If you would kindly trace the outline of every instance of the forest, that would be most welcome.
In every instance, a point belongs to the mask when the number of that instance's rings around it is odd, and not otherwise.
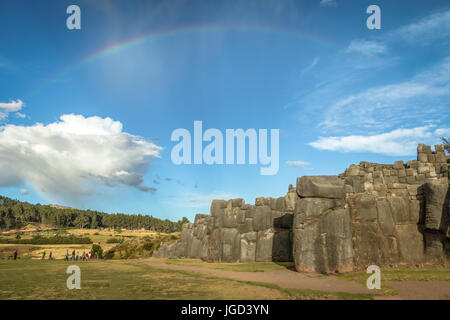
[[[31,204],[27,202],[23,202],[5,197],[0,196],[0,230],[18,229],[25,226],[30,223],[38,223],[57,228],[84,228],[88,229],[105,228],[109,228],[118,229],[122,228],[131,229],[145,229],[160,232],[170,233],[172,232],[181,231],[182,224],[189,222],[187,218],[174,222],[167,219],[163,220],[152,216],[139,214],[135,215],[119,213],[111,214],[90,210],[82,210],[71,208],[63,208],[50,205]]]

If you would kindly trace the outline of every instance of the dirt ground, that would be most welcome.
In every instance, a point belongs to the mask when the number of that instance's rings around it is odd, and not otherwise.
[[[378,290],[369,290],[362,284],[356,281],[345,280],[332,275],[321,276],[299,273],[295,271],[287,269],[262,272],[244,272],[221,270],[196,266],[168,264],[160,259],[150,258],[136,261],[155,267],[172,270],[181,270],[198,272],[212,276],[228,278],[243,281],[261,282],[266,283],[275,284],[282,288],[295,289],[305,289],[332,292],[364,293],[373,294]],[[390,281],[385,283],[398,292],[398,295],[386,296],[379,296],[375,299],[393,299],[397,300],[422,299],[445,300],[450,299],[450,281]]]

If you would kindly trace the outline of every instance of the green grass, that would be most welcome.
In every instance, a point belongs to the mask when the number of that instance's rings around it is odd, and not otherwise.
[[[227,271],[244,272],[262,272],[278,270],[290,269],[294,267],[294,262],[259,262],[237,263],[214,263],[204,262],[198,259],[167,259],[163,261],[167,264],[176,265],[182,265],[191,266],[202,267],[221,270]]]
[[[81,262],[76,263],[60,261],[43,261],[27,259],[21,259],[16,261],[8,260],[0,260],[0,299],[373,299],[375,295],[326,292],[313,290],[284,289],[274,284],[259,282],[243,281],[205,275],[199,272],[161,269],[138,263],[117,260]],[[69,290],[66,286],[66,281],[69,276],[66,272],[67,267],[73,264],[80,266],[81,272],[81,290]]]
[[[227,279],[217,279],[210,277],[205,277],[198,273],[182,271],[165,270],[139,264],[120,261],[97,261],[76,263],[60,261],[40,261],[23,259],[18,261],[6,260],[0,261],[0,299],[272,299],[282,299],[283,295],[277,290],[262,288],[248,284],[244,285]],[[81,270],[81,290],[67,290],[66,281],[69,276],[66,272],[67,265],[78,264]]]
[[[258,282],[236,280],[232,280],[242,284],[246,284],[268,288],[277,290],[281,293],[286,296],[287,299],[306,300],[317,300],[330,299],[353,300],[373,300],[376,296],[380,296],[381,294],[350,293],[344,292],[330,292],[317,290],[307,289],[302,289],[282,288],[275,284],[270,283]]]
[[[450,269],[446,268],[436,268],[422,269],[406,268],[404,269],[389,269],[381,271],[381,288],[380,290],[382,295],[397,295],[398,292],[385,283],[391,281],[450,281]],[[356,281],[364,285],[365,285],[369,274],[361,272],[342,274],[338,276],[339,278],[350,281]]]
[[[382,281],[450,281],[450,268],[430,268],[424,269],[406,268],[404,269],[387,269],[381,271],[381,277]],[[339,275],[340,278],[350,280],[365,281],[369,275],[364,272],[354,272],[356,273],[351,273]]]

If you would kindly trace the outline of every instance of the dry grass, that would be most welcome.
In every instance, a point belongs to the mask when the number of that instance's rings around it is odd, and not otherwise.
[[[111,229],[65,229],[67,233],[71,235],[88,237],[96,244],[100,245],[105,253],[118,244],[116,243],[107,243],[107,240],[111,238],[123,239],[124,241],[136,239],[141,239],[145,237],[156,240],[170,238],[172,235],[179,239],[179,233],[169,234],[146,230],[123,230],[121,233]],[[38,245],[12,244],[0,244],[0,259],[5,258],[12,257],[14,250],[18,250],[19,257],[37,259],[41,259],[43,251],[47,252],[45,257],[47,260],[51,251],[54,259],[64,259],[67,249],[70,255],[74,249],[80,255],[85,251],[86,253],[90,251],[92,244],[72,244]],[[48,232],[50,236],[59,231],[41,228],[40,230]],[[2,237],[5,238],[15,239],[16,234],[11,234],[7,235],[3,234]],[[21,235],[21,239],[32,239],[32,234]],[[29,230],[37,226],[30,225],[23,229]]]
[[[167,264],[192,266],[208,268],[228,271],[245,272],[263,272],[277,270],[281,270],[286,269],[293,268],[294,264],[293,262],[258,262],[236,263],[212,263],[203,261],[199,259],[157,259]]]
[[[181,271],[171,271],[123,261],[91,261],[87,262],[41,261],[23,259],[15,261],[0,260],[0,299],[282,299],[288,297],[278,289],[247,283],[243,283],[231,280],[204,276],[198,273]],[[66,286],[67,275],[66,271],[67,265],[78,264],[81,270],[81,290],[68,290]]]

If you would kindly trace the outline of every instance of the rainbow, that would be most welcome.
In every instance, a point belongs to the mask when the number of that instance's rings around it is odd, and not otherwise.
[[[256,32],[268,34],[274,34],[312,41],[328,46],[339,49],[343,46],[332,39],[328,39],[322,36],[302,33],[296,30],[290,30],[273,27],[257,26],[229,26],[207,25],[192,26],[155,32],[138,36],[124,41],[120,43],[116,43],[105,47],[51,74],[47,77],[40,81],[37,85],[32,88],[27,96],[31,95],[64,75],[69,73],[83,66],[100,60],[113,55],[139,46],[145,44],[163,39],[201,33],[208,33],[229,31],[240,32]]]

